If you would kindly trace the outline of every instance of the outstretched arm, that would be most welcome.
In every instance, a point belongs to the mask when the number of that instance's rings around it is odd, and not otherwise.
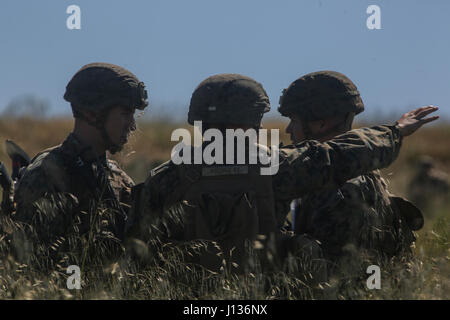
[[[387,167],[397,158],[403,137],[413,133],[426,123],[436,120],[439,117],[424,117],[438,109],[436,107],[426,106],[406,113],[392,126],[377,126],[352,130],[324,143],[316,141],[308,141],[292,146],[285,147],[280,149],[280,166],[278,172],[274,177],[273,184],[276,198],[283,200],[289,200],[301,197],[306,193],[325,188],[337,187],[350,179],[373,170]]]

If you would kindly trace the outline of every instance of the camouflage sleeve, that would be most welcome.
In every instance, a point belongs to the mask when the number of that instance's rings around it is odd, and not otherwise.
[[[15,196],[17,207],[16,211],[12,217],[16,224],[16,229],[14,233],[14,247],[22,248],[20,254],[17,258],[28,263],[42,259],[38,264],[45,260],[49,262],[56,253],[56,249],[62,242],[62,238],[70,238],[68,228],[73,223],[71,214],[78,205],[78,199],[71,194],[66,192],[61,192],[51,180],[46,171],[42,166],[38,166],[26,171],[19,183]]]
[[[135,193],[131,214],[131,219],[129,228],[133,230],[131,233],[135,235],[139,233],[139,237],[148,232],[148,227],[158,221],[163,215],[165,209],[170,205],[173,194],[174,187],[178,181],[177,173],[171,161],[167,161],[151,171],[145,182],[141,185],[135,188]]]
[[[118,162],[114,160],[108,159],[108,163],[110,168],[115,176],[117,176],[119,184],[125,187],[132,188],[130,187],[134,186],[134,182],[130,176],[119,166]]]
[[[54,186],[51,183],[45,169],[41,166],[35,168],[31,167],[25,171],[22,177],[19,181],[16,189],[14,199],[17,209],[15,215],[16,219],[24,221],[27,221],[31,219],[32,211],[33,203],[42,197],[47,193],[52,193],[56,191]]]
[[[112,177],[110,181],[112,187],[121,204],[128,213],[129,208],[132,204],[132,189],[135,184],[131,177],[129,177],[125,171],[121,169],[117,162],[113,160],[108,159],[109,166],[112,172]]]
[[[401,145],[402,140],[398,129],[394,126],[375,126],[375,127],[356,129],[336,137],[328,142],[322,143],[315,141],[308,141],[292,146],[287,146],[280,149],[280,164],[278,173],[273,177],[273,185],[276,199],[289,200],[298,198],[307,193],[324,188],[331,188],[338,187],[348,180],[376,169],[387,167],[397,158]]]

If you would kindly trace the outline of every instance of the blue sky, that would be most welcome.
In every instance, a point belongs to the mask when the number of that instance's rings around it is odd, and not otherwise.
[[[347,74],[357,85],[366,105],[366,117],[382,113],[399,115],[410,107],[428,104],[440,105],[442,116],[450,118],[450,1],[388,0],[309,0],[131,0],[127,1],[111,0],[44,0],[40,1],[0,0],[0,112],[12,100],[24,94],[32,94],[50,102],[52,114],[70,113],[69,106],[62,98],[67,82],[82,65],[97,61],[111,62],[128,68],[147,84],[152,107],[164,108],[181,119],[187,118],[187,108],[193,90],[204,78],[217,73],[239,73],[247,75],[262,83],[269,95],[273,109],[270,114],[275,116],[281,90],[303,74],[323,69],[334,70]],[[381,30],[370,30],[366,27],[367,7],[374,4],[381,8]],[[66,8],[73,3],[81,8],[81,30],[68,30]],[[152,110],[146,112],[151,118]]]

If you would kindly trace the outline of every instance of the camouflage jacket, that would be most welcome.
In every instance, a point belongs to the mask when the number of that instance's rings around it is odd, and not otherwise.
[[[363,254],[374,257],[386,256],[391,257],[402,251],[408,250],[411,242],[415,240],[413,233],[405,224],[398,209],[392,201],[392,195],[388,192],[386,183],[381,177],[377,170],[346,181],[340,188],[326,188],[317,192],[311,192],[299,199],[294,201],[295,205],[293,212],[295,233],[302,234],[307,234],[311,237],[320,241],[324,253],[330,261],[336,261],[344,256],[354,256]]]
[[[135,184],[119,167],[115,161],[107,159],[105,154],[100,160],[92,154],[89,147],[85,146],[71,133],[61,145],[46,150],[37,155],[23,173],[16,190],[15,199],[17,209],[14,215],[14,219],[29,227],[38,242],[48,246],[70,242],[80,237],[87,237],[89,233],[90,240],[95,240],[118,243],[123,236],[124,227],[131,201],[131,187]]]
[[[280,149],[279,171],[271,178],[276,203],[284,204],[309,192],[326,188],[334,188],[339,186],[349,179],[378,168],[386,167],[395,160],[399,152],[401,144],[401,137],[397,128],[393,126],[378,126],[353,130],[325,143],[320,143],[316,141],[308,141],[295,145],[287,146]],[[151,223],[162,216],[165,210],[169,208],[174,204],[183,200],[183,196],[176,187],[187,177],[181,176],[173,163],[169,161],[154,169],[145,182],[135,205],[134,216],[134,223],[139,224],[138,220],[145,219],[147,223]],[[277,219],[280,227],[283,223],[288,211],[280,210]]]

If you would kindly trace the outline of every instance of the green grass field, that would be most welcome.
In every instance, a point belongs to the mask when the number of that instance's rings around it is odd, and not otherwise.
[[[418,232],[414,259],[406,264],[382,269],[382,288],[378,290],[368,290],[363,282],[342,287],[342,283],[330,283],[323,289],[310,289],[301,280],[284,273],[275,274],[269,280],[257,272],[239,278],[226,272],[218,274],[195,270],[181,263],[176,252],[165,257],[165,269],[152,264],[136,273],[131,261],[122,261],[116,265],[101,266],[101,273],[84,274],[82,290],[67,290],[65,284],[67,276],[63,268],[48,275],[44,275],[14,261],[7,255],[0,256],[0,299],[211,299],[267,299],[276,298],[295,299],[314,298],[359,299],[450,299],[450,201],[448,196],[432,200],[424,209],[425,227]],[[430,155],[435,161],[438,169],[450,173],[450,124],[443,123],[420,131],[404,140],[400,156],[392,166],[383,170],[383,175],[389,182],[391,192],[403,196],[408,196],[408,188],[415,169],[416,162],[421,155]],[[190,126],[171,122],[139,120],[138,129],[124,150],[114,157],[128,174],[138,183],[144,181],[150,169],[169,158],[171,149],[177,142],[170,142],[171,132],[176,128]],[[10,162],[4,150],[4,139],[12,139],[32,156],[44,149],[59,144],[71,130],[72,119],[62,119],[34,120],[25,118],[0,120],[0,160],[10,169]],[[286,122],[270,121],[262,124],[266,128],[282,128],[280,138],[285,144],[289,142],[284,130]],[[196,288],[190,285],[195,278]]]

